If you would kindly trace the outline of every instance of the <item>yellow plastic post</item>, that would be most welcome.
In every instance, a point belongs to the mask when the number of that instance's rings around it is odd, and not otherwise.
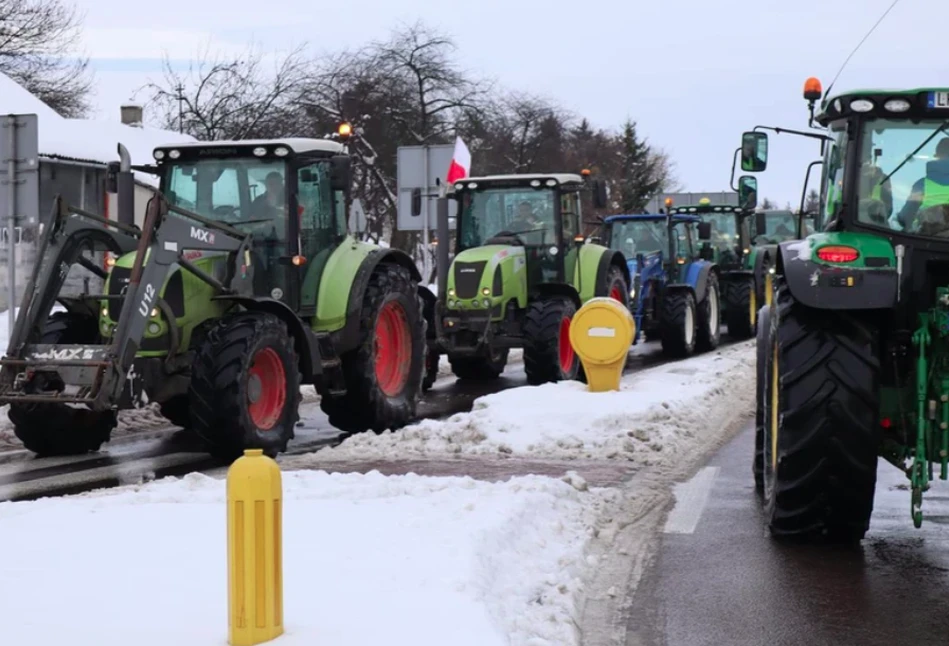
[[[618,390],[628,351],[635,334],[635,322],[630,312],[623,304],[612,298],[601,297],[589,300],[573,317],[570,327],[570,340],[583,365],[590,392],[600,392]]]
[[[229,626],[228,642],[233,646],[251,646],[271,640],[283,634],[282,505],[282,486],[280,469],[274,460],[264,455],[261,449],[248,450],[229,467],[227,478],[227,503]]]

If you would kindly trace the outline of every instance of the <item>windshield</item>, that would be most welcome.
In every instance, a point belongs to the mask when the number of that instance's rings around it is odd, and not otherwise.
[[[265,226],[275,236],[282,239],[287,235],[286,219],[287,211],[284,186],[286,164],[282,161],[271,161],[255,159],[212,159],[176,164],[167,164],[165,192],[170,204],[178,206],[212,219],[238,226],[254,224],[256,229]]]
[[[611,248],[620,251],[627,258],[633,258],[640,253],[645,255],[657,252],[668,252],[668,243],[666,220],[623,220],[611,222]]]
[[[737,245],[739,237],[736,225],[736,215],[732,212],[725,212],[721,213],[702,213],[702,219],[711,224],[711,236],[709,241],[712,246],[719,249],[731,249]]]
[[[949,132],[938,133],[907,160],[908,156],[939,128],[943,122],[934,120],[917,123],[896,120],[876,119],[865,123],[859,148],[858,220],[865,223],[927,236],[949,237]]]
[[[781,211],[765,211],[765,218],[766,229],[763,233],[757,231],[755,218],[749,218],[753,244],[774,244],[795,239],[797,223],[794,214],[786,209]],[[813,230],[812,221],[808,220],[811,224],[811,233]]]
[[[488,240],[501,234],[517,236],[525,245],[532,246],[556,244],[556,234],[554,211],[554,191],[529,188],[512,188],[508,189],[491,189],[465,192],[462,198],[460,248],[470,248],[482,245]]]

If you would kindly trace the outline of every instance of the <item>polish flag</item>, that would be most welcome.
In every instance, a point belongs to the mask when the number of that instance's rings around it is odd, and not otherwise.
[[[457,136],[452,159],[446,179],[447,184],[451,184],[459,180],[469,176],[471,164],[471,155],[467,147],[461,138]]]

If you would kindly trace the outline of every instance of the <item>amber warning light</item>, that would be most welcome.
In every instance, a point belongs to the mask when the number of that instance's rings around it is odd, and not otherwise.
[[[818,101],[822,95],[822,86],[819,80],[815,77],[810,77],[805,81],[803,94],[805,99],[810,102]]]

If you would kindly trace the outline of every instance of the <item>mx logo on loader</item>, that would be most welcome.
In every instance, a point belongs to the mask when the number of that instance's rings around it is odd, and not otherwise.
[[[193,226],[191,226],[190,233],[191,238],[209,244],[214,244],[215,237],[213,232]]]

